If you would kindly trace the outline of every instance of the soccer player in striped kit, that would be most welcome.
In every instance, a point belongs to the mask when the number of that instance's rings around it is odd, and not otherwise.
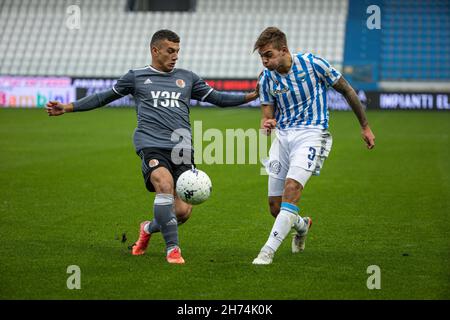
[[[373,149],[375,137],[370,128],[362,105],[354,90],[339,72],[324,59],[310,53],[291,54],[288,48],[286,35],[276,27],[269,27],[262,32],[255,44],[254,49],[258,51],[265,68],[259,82],[262,113],[261,127],[269,132],[276,128],[276,138],[272,144],[266,166],[269,175],[268,186],[269,203],[271,214],[276,218],[268,239],[258,255],[253,261],[253,264],[264,265],[272,263],[275,252],[293,227],[295,231],[292,241],[292,252],[296,253],[304,250],[306,237],[312,224],[311,217],[300,217],[298,204],[303,190],[311,175],[319,175],[322,166],[331,149],[332,138],[328,128],[328,116],[326,91],[330,86],[343,95],[355,114],[360,124],[362,137],[369,149]]]

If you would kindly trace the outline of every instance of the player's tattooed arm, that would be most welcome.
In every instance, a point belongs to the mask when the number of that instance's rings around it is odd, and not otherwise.
[[[335,90],[343,95],[358,119],[361,127],[361,131],[362,137],[366,144],[369,149],[373,148],[375,144],[375,137],[373,133],[370,128],[369,124],[362,105],[355,91],[345,79],[342,75],[340,78],[333,86]]]
[[[368,122],[362,105],[355,91],[345,79],[342,75],[339,80],[333,85],[333,88],[344,96],[350,106],[357,117],[362,128],[368,125]]]

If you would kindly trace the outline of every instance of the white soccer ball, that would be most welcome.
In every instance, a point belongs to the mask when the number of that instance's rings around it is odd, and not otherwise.
[[[205,201],[209,198],[212,188],[212,184],[210,179],[208,175],[203,171],[196,169],[192,169],[184,172],[180,175],[177,181],[176,186],[176,191],[179,197],[185,202],[195,205],[199,204]]]

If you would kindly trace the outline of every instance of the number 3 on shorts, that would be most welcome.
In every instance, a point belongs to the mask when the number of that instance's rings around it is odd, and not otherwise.
[[[311,152],[308,156],[308,159],[312,161],[313,161],[316,155],[316,149],[312,147],[310,147],[309,150]]]

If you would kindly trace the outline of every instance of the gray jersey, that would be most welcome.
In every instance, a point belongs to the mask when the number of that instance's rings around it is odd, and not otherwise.
[[[190,99],[194,99],[203,101],[213,90],[205,81],[191,71],[177,68],[168,73],[162,72],[149,66],[144,68],[131,70],[117,81],[112,90],[122,96],[133,95],[136,101],[137,125],[134,134],[134,144],[137,152],[144,148],[152,147],[170,149],[177,145],[186,148],[191,148],[191,129],[189,115]]]

